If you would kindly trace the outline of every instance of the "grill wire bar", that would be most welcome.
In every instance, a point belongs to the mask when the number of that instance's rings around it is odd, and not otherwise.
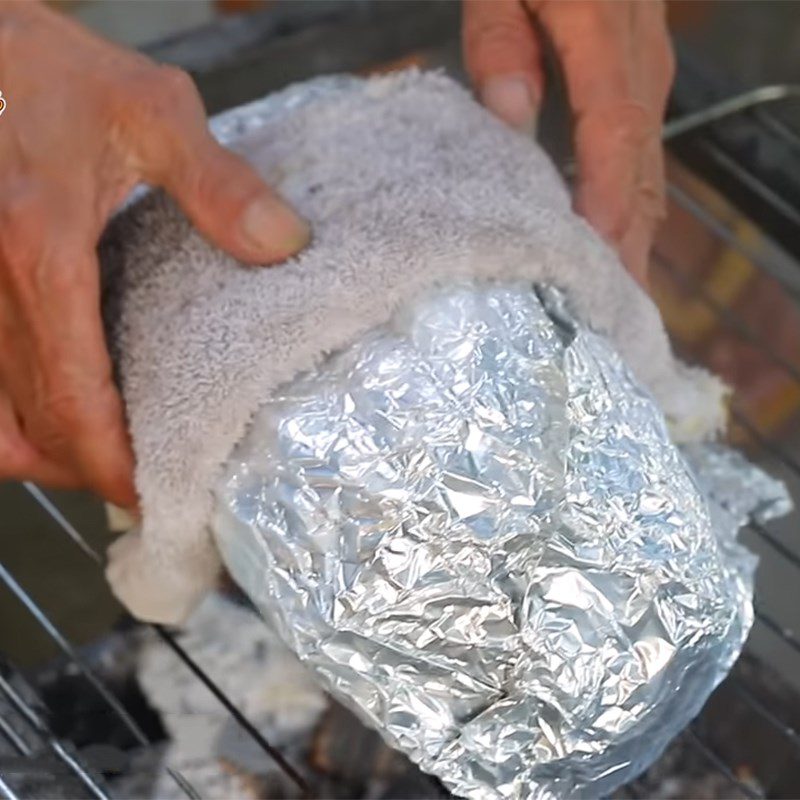
[[[797,100],[800,96],[800,84],[777,84],[764,86],[743,93],[666,123],[662,130],[663,141],[669,141],[683,134],[692,132],[740,113],[748,111],[786,142],[800,151],[800,137],[783,123],[766,112],[764,106],[778,101]],[[750,172],[729,155],[713,140],[704,140],[701,145],[705,155],[756,195],[767,205],[775,209],[795,226],[800,227],[800,209],[789,203],[757,176]]]
[[[181,661],[203,684],[231,715],[234,720],[298,787],[306,797],[310,794],[308,785],[299,773],[244,715],[213,680],[186,651],[169,631],[162,626],[152,624],[152,628],[161,640],[165,642]],[[24,485],[30,494],[84,554],[101,567],[103,559],[48,498],[39,487],[26,481]],[[57,639],[50,631],[55,628],[40,608],[26,595],[25,605],[61,648],[87,677],[91,672],[80,661],[74,650],[59,632]],[[113,695],[95,678],[91,682],[130,730],[126,717],[136,726]],[[190,798],[199,798],[199,794],[184,776],[175,770],[167,768],[174,780]],[[0,577],[8,586],[7,577],[17,586],[16,582],[0,563]],[[139,730],[138,740],[142,744],[150,743]]]
[[[24,741],[4,718],[0,716],[0,732],[6,739],[17,751],[22,756],[27,757],[31,756],[33,752],[26,742]]]
[[[652,257],[652,264],[668,271],[672,278],[708,307],[711,312],[740,339],[759,350],[762,355],[800,385],[800,369],[777,352],[737,314],[718,303],[698,284],[660,256]],[[729,99],[698,112],[667,123],[664,127],[662,135],[665,142],[679,135],[695,131],[704,126],[767,102],[800,97],[800,86],[783,85],[766,87]],[[692,215],[730,248],[747,259],[771,278],[775,279],[796,303],[800,298],[798,288],[786,282],[766,259],[741,243],[732,231],[680,187],[670,183],[667,188],[668,195],[683,209]],[[730,411],[732,421],[747,431],[760,447],[783,463],[800,479],[800,462],[768,437],[739,409],[733,407]],[[746,689],[736,677],[732,676],[726,681],[757,714],[785,737],[800,754],[800,734],[777,717]],[[747,798],[764,797],[751,786],[742,782],[728,765],[691,727],[685,736],[723,776]],[[793,632],[756,607],[754,619],[800,654],[800,642]],[[747,526],[769,544],[793,566],[800,568],[800,558],[754,519]],[[774,198],[768,197],[766,186],[760,195],[774,202]],[[792,217],[800,217],[794,208]],[[749,180],[751,187],[759,189]],[[737,174],[743,171],[737,166]]]
[[[704,149],[710,158],[739,180],[762,199],[765,203],[780,211],[780,213],[795,225],[800,226],[800,211],[785,201],[782,197],[767,186],[758,178],[754,176],[729,156],[718,146],[710,142],[705,142]]]
[[[785,373],[792,380],[800,386],[800,369],[777,352],[735,312],[722,306],[700,286],[661,256],[652,258],[652,264],[667,271],[676,282],[707,306],[719,321],[740,339],[756,349],[769,361]],[[767,260],[741,243],[734,234],[710,212],[678,186],[668,184],[668,195],[683,209],[693,216],[734,251],[743,256],[780,285],[796,303],[799,298],[798,289],[780,276]],[[663,131],[665,140],[720,120],[727,116],[755,107],[758,103],[800,97],[800,87],[766,87],[764,92],[751,92],[680,120],[671,127],[669,122]],[[731,407],[731,421],[741,427],[766,452],[781,461],[796,477],[800,478],[800,464],[795,457],[760,431],[755,423],[740,409]],[[733,676],[726,681],[751,709],[780,733],[800,752],[800,735],[790,726],[783,722],[756,698]],[[688,738],[729,782],[747,797],[761,797],[752,787],[741,782],[730,768],[691,728]],[[750,520],[748,527],[795,568],[800,568],[800,557],[755,520]],[[800,654],[800,641],[792,632],[756,606],[755,620]]]
[[[755,607],[755,618],[787,644],[800,655],[800,640],[792,630],[782,625],[760,608]]]
[[[30,707],[4,676],[0,674],[0,692],[42,738],[46,741],[49,748],[57,757],[80,781],[97,800],[111,800],[103,788],[57,740],[50,733],[47,726],[34,709]],[[18,748],[23,755],[30,755],[30,749],[26,745]],[[4,783],[3,785],[8,792],[10,797],[15,797],[15,793]]]
[[[745,110],[757,108],[759,104],[800,97],[800,86],[765,86],[668,123],[664,126],[663,137],[666,141]],[[152,626],[158,635],[194,675],[198,678],[256,743],[308,797],[309,790],[303,778],[267,741],[184,649],[170,632],[159,626]],[[0,577],[89,681],[141,744],[149,743],[139,727],[118,701],[82,661],[72,646],[6,569],[0,564]],[[779,277],[765,259],[742,244],[728,228],[680,188],[670,184],[669,194],[676,203],[694,216],[718,237],[769,275],[779,281],[794,300],[800,300],[800,290]],[[777,353],[734,312],[724,308],[705,293],[694,281],[689,289],[730,329],[800,384],[800,369]],[[82,552],[100,566],[102,559],[39,487],[25,482],[25,489]],[[778,459],[800,479],[800,461],[764,434],[740,409],[732,408],[732,421],[746,431],[759,446]],[[734,788],[749,798],[764,797],[750,785],[741,781],[730,767],[691,727],[684,735]],[[800,734],[776,716],[734,676],[727,681],[747,705],[783,735],[800,753]],[[755,620],[800,654],[800,639],[790,630],[757,607]],[[750,529],[795,567],[800,568],[800,557],[755,521],[750,521]],[[199,794],[179,772],[166,768],[187,797],[200,798]],[[655,262],[685,284],[691,280],[661,259]],[[17,800],[13,790],[0,776],[0,796]],[[60,757],[78,772],[85,772],[61,747]],[[90,787],[96,797],[106,798],[103,789]],[[637,796],[629,787],[624,790],[628,796]],[[3,680],[0,688],[5,692],[7,683]],[[8,736],[8,731],[2,730],[0,734]]]
[[[695,732],[691,726],[685,732],[686,740],[690,742],[703,754],[707,761],[713,765],[728,781],[747,797],[753,800],[763,800],[764,795],[739,779],[723,759]]]
[[[222,691],[177,642],[161,625],[153,625],[152,627],[160,637],[186,666],[206,687],[264,752],[268,754],[280,768],[301,790],[306,797],[310,794],[309,789],[304,779],[281,754],[277,749],[272,746],[260,732],[242,713]]]
[[[15,579],[2,563],[0,563],[0,579],[34,617],[40,625],[55,642],[62,651],[79,670],[103,699],[114,711],[134,737],[141,745],[148,745],[149,741],[138,725],[114,696],[80,657],[73,647],[35,601]]]
[[[700,221],[720,239],[735,252],[744,257],[778,282],[787,293],[796,303],[800,303],[800,280],[796,286],[788,282],[785,277],[779,274],[770,263],[768,259],[741,242],[734,232],[719,220],[701,204],[681,188],[672,183],[667,186],[667,194],[678,205]]]
[[[761,524],[755,520],[751,520],[747,526],[751,530],[770,546],[793,566],[800,569],[800,557],[793,551],[781,542]]]
[[[703,127],[712,123],[720,121],[728,117],[769,103],[792,98],[800,98],[800,86],[789,84],[775,84],[762,86],[710,105],[703,109],[666,122],[662,131],[662,137],[665,142],[685,133],[694,132]]]
[[[736,678],[731,678],[727,682],[733,689],[739,697],[774,728],[780,732],[785,738],[789,740],[796,749],[800,752],[800,734],[795,730],[780,719],[772,712],[757,698]]]
[[[47,634],[78,669],[104,701],[109,706],[138,743],[143,746],[152,744],[124,707],[81,658],[70,643],[53,623],[42,609],[15,579],[2,563],[0,563],[0,579],[34,617]],[[58,755],[92,792],[95,796],[106,799],[106,794],[71,755],[55,740],[46,733],[46,726],[13,690],[9,684],[0,677],[0,689],[29,720],[37,730],[47,735],[51,747]],[[199,794],[191,786],[187,779],[168,766],[167,771],[183,791],[191,798],[199,798]],[[85,548],[90,549],[84,541]]]
[[[186,651],[169,631],[160,625],[150,625],[157,635],[175,654],[180,660],[215,697],[262,751],[266,753],[302,792],[304,796],[310,796],[309,787],[301,775],[261,733],[234,704],[212,679]],[[80,660],[72,647],[50,622],[46,615],[16,582],[4,566],[0,563],[0,577],[22,601],[40,624],[88,679],[133,734],[132,724],[140,733],[133,733],[141,744],[149,744],[148,740],[117,700],[95,676],[88,678],[92,673]],[[28,492],[85,555],[101,567],[104,561],[100,555],[75,528],[38,486],[27,481],[23,484]],[[178,785],[190,798],[199,798],[200,794],[182,774],[168,767],[167,770]],[[26,596],[24,600],[9,583],[8,579]]]
[[[20,800],[18,797],[3,779],[0,775],[0,795],[8,800]]]

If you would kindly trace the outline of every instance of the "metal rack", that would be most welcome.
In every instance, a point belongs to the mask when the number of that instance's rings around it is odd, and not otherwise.
[[[151,743],[139,726],[114,695],[80,656],[76,650],[31,596],[0,563],[0,579],[37,621],[66,657],[70,660],[139,743],[146,746]],[[310,789],[302,777],[264,737],[181,645],[173,635],[159,624],[150,626],[175,654],[176,658],[197,677],[269,758],[275,762],[306,796]],[[26,704],[8,681],[0,678],[0,693],[32,723],[61,758],[65,766],[75,774],[94,796],[106,800],[111,798],[100,782],[90,774],[75,756],[64,750],[63,745],[49,734],[46,723],[30,704]],[[101,568],[103,560],[38,487],[26,482],[25,487],[38,504],[57,522],[60,528],[81,550]],[[166,767],[169,773],[187,797],[198,798],[202,796],[179,771]],[[19,737],[0,724],[0,735],[4,735],[22,757],[34,755],[30,749],[19,746]],[[4,780],[0,771],[0,795],[15,800],[16,796]]]
[[[752,329],[740,315],[719,303],[697,283],[691,282],[663,257],[654,256],[654,268],[665,271],[711,311],[722,325],[753,348],[800,386],[800,365],[793,363],[774,350],[759,331]],[[748,111],[763,113],[761,105],[800,97],[800,87],[786,85],[763,87],[726,100],[705,109],[667,123],[664,130],[665,141],[723,121],[730,116]],[[733,232],[720,222],[704,207],[678,186],[669,185],[668,192],[670,199],[697,219],[727,246],[737,251],[770,277],[779,281],[788,295],[797,301],[796,288],[777,274],[770,263],[741,244]],[[800,478],[800,460],[782,444],[771,439],[735,404],[730,409],[732,426],[740,429],[768,456],[781,462],[795,477]],[[726,681],[740,699],[790,743],[800,755],[800,733],[781,719],[780,712],[769,708],[756,698],[733,674]],[[689,726],[684,735],[743,797],[760,798],[765,796],[761,791],[740,779],[729,765],[706,743],[693,726]],[[794,569],[800,570],[800,555],[785,544],[766,527],[755,520],[751,520],[746,527]],[[763,627],[800,654],[800,636],[758,606],[758,587],[756,591],[755,625]],[[772,202],[772,195],[765,187],[762,195],[765,203]],[[800,147],[800,138],[783,128],[782,135],[792,135]],[[754,180],[748,183],[758,191],[759,182]],[[628,791],[627,797],[639,796],[633,791]]]
[[[29,687],[20,687],[7,668],[0,668],[0,740],[5,746],[0,752],[15,754],[17,768],[30,758],[46,752],[93,798],[110,798],[102,779],[82,763],[73,750],[50,731],[46,713]],[[147,735],[23,585],[1,564],[0,580],[52,640],[139,744],[148,745]],[[309,786],[300,768],[289,763],[260,733],[169,630],[153,625],[156,634],[175,653],[176,664],[191,671],[263,752],[265,758],[273,759],[304,796],[313,796],[314,786]],[[736,312],[722,306],[663,259],[656,259],[655,268],[664,271],[682,284],[717,317],[724,326],[800,385],[800,367],[775,351],[758,331],[751,328]],[[668,123],[664,139],[685,136],[706,125],[718,125],[731,114],[762,112],[758,104],[790,99],[800,94],[799,87],[767,87]],[[765,796],[757,784],[742,778],[709,741],[701,726],[693,723],[681,737],[726,780],[737,797],[758,798]],[[785,721],[781,708],[771,708],[734,674],[723,685],[800,755],[800,731]],[[777,275],[771,264],[744,248],[733,233],[710,212],[678,186],[670,186],[670,197],[728,246],[740,251],[773,278]],[[732,407],[732,424],[743,431],[769,458],[777,460],[800,481],[800,453],[790,452],[784,443],[769,438],[740,408]],[[43,491],[30,483],[24,486],[37,505],[86,556],[100,566],[103,560]],[[757,606],[756,624],[800,654],[800,637],[789,625]],[[793,568],[800,571],[800,554],[764,526],[753,520],[748,529]],[[167,768],[173,779],[188,798],[202,797],[202,787],[194,787],[180,772]],[[0,759],[0,796],[15,800],[18,795],[4,777]],[[642,796],[635,783],[621,791],[620,796],[634,798]],[[797,287],[785,281],[785,290],[797,300]],[[429,796],[439,796],[433,785]],[[764,202],[773,202],[765,193]],[[31,733],[35,739],[35,746],[30,743]]]

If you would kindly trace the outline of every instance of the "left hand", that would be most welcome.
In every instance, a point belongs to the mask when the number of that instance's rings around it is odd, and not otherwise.
[[[509,124],[532,133],[544,90],[540,43],[531,18],[535,18],[552,41],[565,75],[570,103],[573,113],[578,176],[575,208],[617,249],[627,268],[642,285],[647,285],[648,258],[656,226],[664,215],[665,197],[663,154],[659,133],[674,72],[674,59],[666,26],[664,4],[653,0],[463,0],[463,38],[465,63],[483,103]]]

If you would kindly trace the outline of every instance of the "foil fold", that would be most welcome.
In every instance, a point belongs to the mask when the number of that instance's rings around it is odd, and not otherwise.
[[[331,692],[423,768],[441,779],[456,795],[478,798],[602,797],[643,771],[694,716],[737,658],[751,625],[754,557],[736,542],[737,531],[753,512],[762,520],[789,510],[784,486],[720,445],[698,444],[681,451],[673,445],[662,414],[607,341],[575,320],[561,292],[549,287],[465,284],[436,291],[407,307],[396,318],[275,393],[264,405],[229,461],[216,491],[215,537],[228,568],[270,624]]]

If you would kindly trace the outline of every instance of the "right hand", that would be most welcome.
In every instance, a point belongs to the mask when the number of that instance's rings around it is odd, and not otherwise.
[[[665,183],[660,132],[675,66],[666,22],[664,3],[652,0],[465,0],[462,14],[465,63],[484,104],[506,122],[530,134],[544,90],[540,30],[548,35],[563,69],[574,122],[575,150],[578,166],[575,207],[617,251],[632,275],[645,287],[648,280],[649,253],[655,231],[665,212]]]
[[[239,158],[217,144],[209,133],[202,102],[190,78],[177,68],[160,66],[141,55],[113,45],[38,3],[0,2],[0,88],[8,104],[0,120],[0,469],[0,478],[27,479],[58,486],[87,486],[121,507],[134,508],[133,460],[120,397],[114,385],[100,315],[100,291],[96,244],[109,216],[137,183],[164,186],[206,238],[244,263],[267,264],[284,260],[308,243],[309,227]]]

